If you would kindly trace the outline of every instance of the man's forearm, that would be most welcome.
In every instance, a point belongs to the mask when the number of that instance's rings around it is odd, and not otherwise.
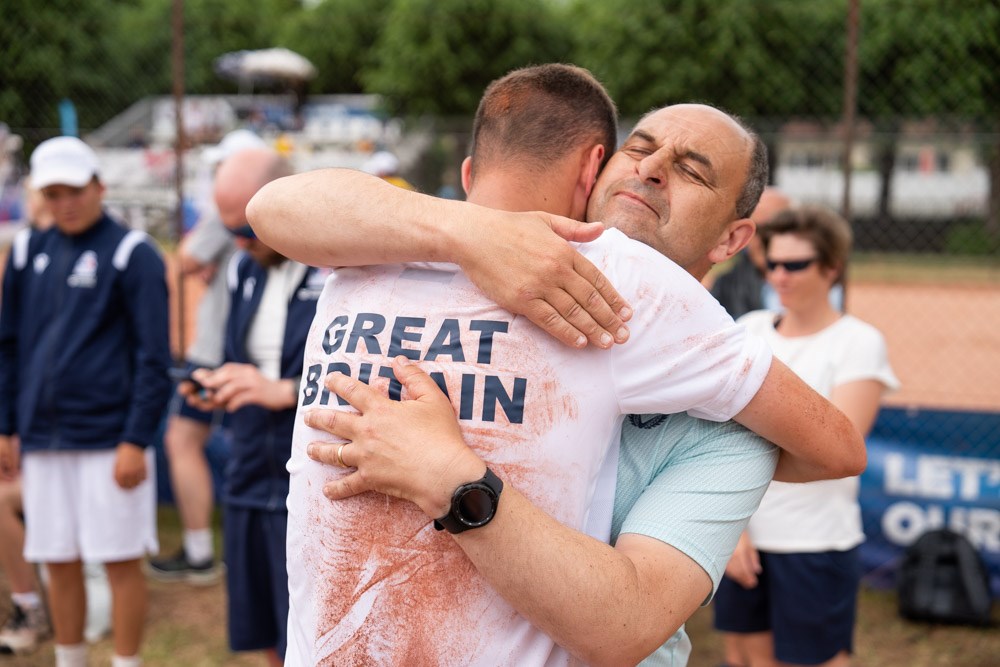
[[[631,315],[626,303],[598,269],[565,241],[593,241],[604,228],[544,214],[501,211],[465,202],[437,198],[398,188],[376,177],[345,169],[326,169],[278,179],[264,186],[247,206],[247,218],[262,241],[285,256],[313,266],[357,266],[418,261],[456,262],[476,285],[501,306],[526,317],[548,333],[568,345],[582,347],[589,343],[605,348],[628,339],[628,331],[623,322]]]
[[[631,535],[621,538],[634,547],[628,554],[560,524],[532,504],[511,485],[505,486],[495,519],[486,527],[458,534],[454,538],[479,571],[516,610],[563,647],[590,665],[633,664],[648,656],[679,628],[708,594],[712,585],[706,573],[684,554],[653,538]]]
[[[664,542],[645,535],[622,535],[614,548],[557,522],[506,481],[494,519],[486,526],[454,535],[454,539],[489,583],[512,607],[561,645],[590,664],[620,664],[639,661],[663,643],[710,593],[712,583],[707,573],[694,560]],[[430,376],[401,356],[393,361],[393,372],[411,398],[393,402],[369,385],[335,372],[325,379],[327,389],[348,401],[359,413],[314,408],[304,414],[305,425],[344,440],[339,443],[313,442],[307,454],[318,463],[356,469],[325,484],[323,493],[336,502],[372,490],[414,502],[430,520],[446,514],[457,486],[481,477],[487,465],[464,441],[451,404]]]
[[[262,241],[286,257],[314,266],[357,266],[408,261],[458,261],[453,248],[460,236],[453,231],[461,218],[469,218],[473,209],[489,210],[470,204],[436,198],[396,187],[379,178],[349,169],[322,169],[282,178],[268,183],[252,198],[247,208],[247,218]]]
[[[842,411],[809,387],[783,363],[775,358],[763,385],[747,407],[733,419],[782,448],[774,479],[789,482],[802,482],[859,475],[866,465],[865,443],[857,429]]]

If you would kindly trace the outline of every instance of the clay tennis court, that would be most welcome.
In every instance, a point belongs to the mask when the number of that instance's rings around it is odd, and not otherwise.
[[[878,327],[887,337],[891,362],[903,387],[885,400],[887,405],[967,410],[1000,411],[1000,285],[948,285],[851,283],[848,294],[848,311]]]

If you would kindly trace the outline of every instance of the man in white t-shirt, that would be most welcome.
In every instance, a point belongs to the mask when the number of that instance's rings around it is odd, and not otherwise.
[[[483,477],[483,460],[467,458],[430,483],[434,491],[414,499],[420,508],[370,494],[338,504],[332,514],[318,491],[325,480],[343,476],[319,470],[304,457],[305,445],[318,434],[302,429],[293,448],[290,517],[300,513],[303,540],[290,539],[291,636],[297,633],[307,652],[299,657],[289,648],[291,662],[412,659],[460,663],[518,663],[568,660],[527,619],[589,661],[599,658],[545,618],[585,609],[603,619],[619,610],[642,628],[642,641],[634,645],[609,647],[620,660],[631,654],[641,658],[672,632],[711,590],[710,579],[699,580],[684,555],[656,540],[657,546],[625,536],[614,551],[556,522],[528,502],[528,498],[571,525],[582,529],[583,511],[574,505],[584,486],[583,498],[594,488],[606,427],[599,421],[627,410],[679,410],[683,405],[665,396],[661,383],[694,381],[692,396],[705,388],[697,371],[687,376],[682,369],[693,360],[680,352],[705,339],[694,324],[718,308],[686,273],[656,257],[650,250],[613,235],[582,249],[606,272],[627,285],[632,299],[647,295],[659,308],[644,309],[639,325],[650,332],[609,353],[600,353],[594,371],[558,362],[571,352],[547,348],[544,341],[525,338],[527,325],[496,308],[469,301],[472,290],[453,266],[399,267],[338,272],[339,294],[320,307],[307,358],[303,392],[304,407],[330,405],[338,401],[319,381],[328,370],[342,370],[385,391],[373,378],[392,376],[387,357],[401,354],[440,364],[442,357],[459,364],[431,368],[451,395],[461,420],[477,423],[465,432],[479,452],[508,478],[493,526],[454,535],[471,564],[428,526],[428,515],[448,525],[447,499],[467,476]],[[609,149],[589,143],[576,127],[569,150],[564,145],[526,163],[518,151],[528,151],[523,141],[510,141],[509,132],[491,145],[478,143],[474,155],[493,157],[477,164],[475,156],[465,175],[472,183],[470,199],[518,210],[546,207],[580,216],[601,157],[585,159]],[[580,605],[580,592],[592,583],[602,601],[604,584],[584,561],[575,576],[564,568],[537,588],[541,595],[511,589],[509,582],[494,578],[489,559],[505,561],[500,570],[532,569],[537,562],[517,556],[540,544],[550,551],[554,546],[533,528],[539,523],[568,551],[597,547],[621,601],[632,601],[639,590],[640,604],[597,608],[589,601]],[[735,200],[747,173],[747,162],[732,160],[707,171],[720,195],[707,188],[692,200],[717,197]],[[725,147],[748,160],[752,139],[730,120],[714,110],[704,119],[736,143]],[[575,109],[557,120],[561,130],[517,127],[534,152],[538,140],[566,141],[566,128],[581,116]],[[562,464],[566,449],[544,450],[545,437],[562,429],[578,429],[584,414],[589,421],[584,436],[560,444],[577,458]],[[629,566],[635,580],[637,563],[642,576],[682,589],[683,603],[626,579]],[[455,286],[440,295],[463,317],[445,317],[424,297],[443,283]],[[518,603],[519,618],[474,571],[478,570],[505,599],[516,601],[522,592],[542,603],[534,610]],[[391,279],[393,288],[358,309],[336,299],[353,300]],[[696,328],[680,338],[662,332],[679,324],[658,321],[669,310]],[[788,381],[783,370],[772,368],[759,396],[771,396]],[[541,384],[543,416],[524,417],[540,405],[528,397]],[[519,531],[510,519],[524,511],[529,515],[531,530]],[[725,348],[746,351],[746,346],[731,346],[729,335],[706,334]],[[487,475],[479,484],[486,497],[499,486]],[[580,388],[584,407],[563,387],[566,382]],[[750,423],[760,416],[756,405],[739,412]],[[644,549],[660,550],[654,566],[647,567]],[[718,250],[723,255],[742,246],[738,237]],[[608,636],[601,623],[588,624],[598,639]],[[336,448],[338,460],[350,459],[351,446]],[[622,266],[635,275],[650,263],[650,273],[630,280]],[[388,395],[399,397],[399,384],[389,379]],[[401,304],[407,309],[387,318],[385,311]],[[741,363],[753,374],[756,364],[746,356]],[[525,372],[519,364],[536,362],[539,369]],[[823,413],[824,407],[806,398],[810,409]],[[830,415],[829,428],[841,429],[836,415]],[[348,397],[362,386],[354,385],[339,392]],[[514,549],[497,549],[491,535]],[[724,368],[734,359],[732,352],[719,360]],[[410,561],[413,548],[428,559]],[[630,358],[616,373],[613,360]],[[667,298],[664,286],[682,285]],[[555,199],[546,193],[546,185],[563,196]],[[257,225],[260,221],[252,204],[248,212]],[[313,191],[309,196],[323,200],[323,192]],[[654,331],[663,338],[650,346]],[[795,386],[788,400],[799,399]],[[587,581],[573,585],[581,573]],[[311,363],[310,354],[326,363]],[[604,404],[593,392],[605,393]],[[728,402],[725,389],[717,398]],[[472,358],[488,366],[476,368]],[[636,395],[639,386],[650,395]],[[625,255],[611,256],[612,247]]]
[[[568,348],[486,298],[454,264],[396,265],[338,270],[323,292],[306,348],[301,406],[305,408],[338,402],[319,382],[332,370],[367,380],[392,396],[400,391],[389,362],[396,356],[424,361],[453,399],[466,432],[499,480],[560,522],[582,531],[603,463],[617,442],[623,415],[630,412],[696,410],[703,416],[724,421],[742,410],[759,387],[770,366],[770,353],[755,341],[748,340],[688,273],[614,231],[584,248],[585,254],[630,295],[645,293],[662,307],[639,312],[630,344],[607,351]],[[558,657],[552,640],[506,604],[447,534],[434,530],[418,506],[369,494],[332,506],[318,490],[343,474],[308,460],[305,449],[315,433],[297,427],[290,464],[289,541],[290,630],[288,664],[508,663],[541,664]],[[548,106],[597,121],[583,130],[586,141],[552,137],[566,159],[556,178],[590,183],[615,138],[613,106],[590,76],[570,67],[520,72],[500,82],[486,100],[506,97],[528,117],[544,117]],[[587,197],[566,197],[567,211],[581,214]],[[484,475],[458,469],[454,487]],[[579,86],[591,81],[590,109],[580,102]],[[493,166],[485,163],[480,181],[488,187]],[[462,604],[454,605],[455,581],[462,581]],[[502,206],[509,197],[486,195],[484,201]],[[479,624],[489,625],[489,634],[469,634]]]

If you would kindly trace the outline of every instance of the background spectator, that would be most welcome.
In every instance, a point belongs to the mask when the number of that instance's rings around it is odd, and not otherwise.
[[[214,501],[212,475],[205,451],[213,427],[221,421],[221,413],[200,411],[190,406],[178,395],[172,403],[164,438],[171,484],[183,527],[183,542],[181,548],[171,556],[150,561],[148,570],[151,576],[162,581],[184,580],[198,584],[211,584],[221,575],[215,556],[213,531],[211,524]],[[229,291],[224,270],[236,248],[233,238],[220,219],[214,202],[205,202],[199,222],[181,244],[179,252],[180,271],[185,275],[198,277],[207,284],[197,310],[194,340],[186,350],[185,368],[217,368],[222,362],[225,324],[229,308]],[[226,135],[220,143],[203,151],[203,160],[213,172],[224,159],[242,150],[265,147],[264,140],[248,130],[236,130]]]
[[[857,547],[864,539],[858,495],[859,477],[794,484],[772,482],[731,560],[715,600],[715,624],[725,635],[727,663],[735,667],[773,664],[844,666],[850,664],[857,593],[861,576]],[[782,302],[783,314],[757,310],[740,319],[749,329],[765,337],[777,358],[785,362],[811,386],[839,407],[865,436],[877,417],[882,394],[899,386],[891,368],[883,335],[872,326],[831,306],[828,292],[842,277],[853,240],[848,222],[836,214],[821,207],[800,207],[781,212],[759,230],[765,252],[768,280]]]
[[[205,389],[200,391],[192,382],[182,383],[180,390],[199,410],[222,408],[231,413],[232,437],[230,459],[226,468],[224,536],[226,550],[230,647],[235,651],[264,650],[271,664],[280,665],[284,659],[288,606],[288,589],[285,554],[289,456],[306,335],[314,317],[316,303],[327,272],[290,261],[257,239],[246,220],[245,206],[258,189],[269,181],[292,173],[291,166],[274,151],[252,148],[235,154],[222,163],[216,177],[215,196],[220,218],[243,252],[233,256],[228,272],[231,306],[226,326],[225,363],[216,370],[198,369],[194,377]]]
[[[87,664],[83,637],[86,599],[82,559],[105,563],[112,589],[115,655],[113,667],[136,667],[146,610],[146,585],[139,566],[141,557],[156,548],[155,487],[147,478],[154,462],[146,448],[153,440],[169,394],[169,357],[167,293],[163,261],[144,233],[126,230],[102,211],[104,187],[99,178],[97,157],[87,145],[74,137],[59,137],[41,143],[31,157],[32,181],[42,192],[54,216],[54,227],[42,233],[26,228],[14,240],[11,259],[4,276],[0,336],[0,473],[13,474],[22,460],[26,560],[46,563],[49,576],[49,602],[56,639],[56,666],[77,667]]]

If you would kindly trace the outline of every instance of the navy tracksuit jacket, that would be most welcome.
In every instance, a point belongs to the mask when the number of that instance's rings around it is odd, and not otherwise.
[[[3,299],[0,311],[0,433],[20,435],[22,451],[110,449],[125,441],[144,447],[153,442],[172,389],[167,370],[171,362],[168,329],[168,299],[163,260],[144,232],[128,230],[105,214],[91,229],[71,237],[54,228],[41,232],[23,229],[14,240],[3,280]]]
[[[231,506],[285,512],[290,478],[286,466],[290,454],[296,407],[275,411],[249,404],[232,414],[230,454],[227,462],[223,493],[224,501]],[[225,340],[225,362],[252,363],[246,349],[247,336],[258,310],[267,280],[268,271],[244,253],[238,253],[231,259],[229,279],[231,292],[231,304]],[[302,373],[305,342],[315,314],[317,300],[322,290],[327,270],[309,268],[288,302],[280,366],[280,378],[298,379]]]

